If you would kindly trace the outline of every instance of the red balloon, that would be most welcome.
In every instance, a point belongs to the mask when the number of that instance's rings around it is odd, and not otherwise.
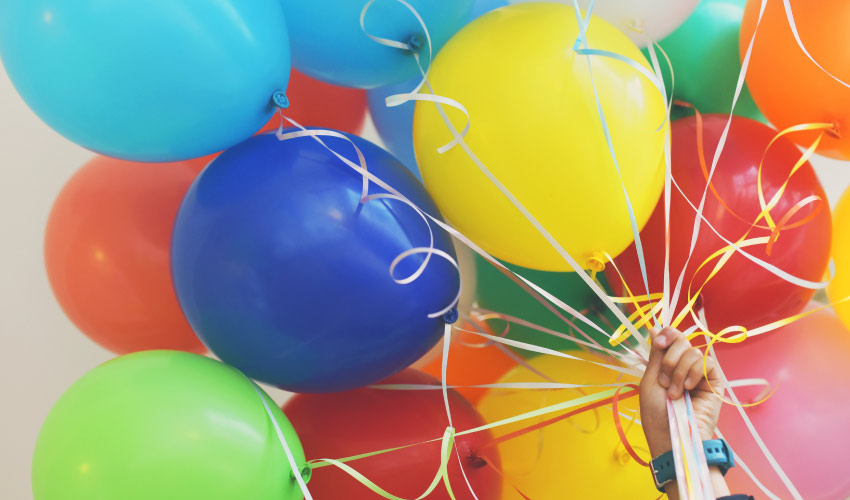
[[[850,478],[844,458],[850,438],[850,407],[847,403],[850,398],[850,333],[832,311],[821,311],[776,331],[746,340],[740,344],[719,346],[717,358],[729,379],[763,378],[776,387],[771,397],[759,405],[745,409],[755,428],[779,464],[803,497],[808,500],[842,500],[850,498]],[[738,457],[748,465],[759,480],[781,498],[790,497],[747,429],[736,408],[728,405],[723,409],[718,427]],[[748,492],[759,498],[758,489],[739,466],[729,471],[727,478],[732,492]],[[743,404],[758,401],[764,388],[757,386],[737,388],[735,392]]]
[[[811,299],[813,290],[792,284],[736,253],[703,289],[700,297],[709,327],[717,331],[732,324],[752,328],[798,313]],[[746,233],[761,210],[758,197],[757,176],[759,161],[776,131],[756,121],[735,116],[712,182],[728,210],[709,189],[703,214],[713,227],[729,241],[735,242]],[[823,201],[804,206],[788,220],[788,226],[804,220],[816,211],[811,220],[799,226],[782,229],[769,256],[765,244],[750,246],[745,251],[795,276],[812,281],[821,281],[828,263],[831,239],[830,213],[825,194],[810,164],[806,163],[792,177],[780,201],[770,213],[777,223],[800,201],[814,195]],[[693,205],[698,206],[706,185],[706,178],[700,165],[697,147],[697,120],[692,116],[672,123],[672,175]],[[670,259],[671,293],[679,274],[685,265],[692,236],[696,212],[673,186],[670,219]],[[663,291],[665,247],[664,203],[662,199],[641,233],[650,289],[654,293]],[[765,159],[762,175],[764,198],[770,201],[802,154],[791,142],[782,138],[771,147]],[[727,246],[703,221],[693,255],[684,276],[682,293],[675,308],[676,315],[685,306],[688,285],[695,274],[694,291],[703,283],[716,261],[697,272],[697,268],[713,253]],[[644,294],[645,290],[634,244],[614,260],[634,294]],[[703,131],[707,169],[710,164],[728,115],[705,115]],[[616,293],[623,294],[622,285],[612,265],[608,265],[605,273]],[[769,236],[772,230],[765,228],[754,228],[748,238]],[[689,317],[680,327],[693,324]]]
[[[282,407],[299,436],[308,459],[339,458],[442,438],[448,422],[441,390],[409,391],[372,389],[366,388],[331,394],[297,394]],[[441,442],[433,442],[350,462],[352,467],[390,493],[405,498],[416,498],[425,491],[439,468]],[[498,500],[501,492],[501,477],[486,464],[499,465],[496,446],[481,448],[493,438],[489,430],[456,437],[456,446],[463,463],[463,469],[479,500]],[[318,500],[376,500],[380,497],[333,465],[314,470],[309,485],[312,495]],[[455,430],[460,431],[484,425],[484,421],[474,408],[456,391],[450,389],[449,398]],[[472,498],[461,471],[457,456],[453,453],[449,467],[449,476],[453,492],[458,500]],[[440,384],[435,378],[413,369],[408,369],[381,382],[399,384]],[[427,498],[431,500],[449,500],[448,494],[442,483]]]
[[[339,86],[316,80],[293,69],[291,73],[287,96],[291,105],[284,110],[284,114],[304,126],[324,127],[354,134],[359,134],[363,127],[367,110],[367,98],[365,90]],[[282,120],[275,114],[260,132],[267,132],[277,130]],[[284,121],[285,129],[292,126],[289,122]]]
[[[70,178],[55,201],[49,217],[45,237],[45,263],[50,284],[61,307],[76,326],[98,344],[118,354],[151,349],[171,349],[202,353],[206,350],[197,338],[182,313],[172,286],[169,263],[171,230],[179,206],[185,193],[204,165],[203,161],[151,164],[131,162],[99,156],[87,163]]]

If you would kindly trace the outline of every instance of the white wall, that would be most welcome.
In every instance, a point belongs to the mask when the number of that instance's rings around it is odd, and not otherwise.
[[[31,113],[15,92],[4,72],[0,68],[0,354],[0,498],[14,500],[31,498],[29,479],[32,450],[39,427],[51,406],[67,386],[97,364],[110,358],[111,354],[86,339],[65,317],[53,297],[47,281],[42,258],[43,231],[52,201],[68,177],[93,154],[60,137]],[[816,158],[814,161],[831,201],[835,202],[850,181],[850,164]],[[374,128],[369,123],[365,136],[375,140]],[[276,400],[286,396],[276,391]]]

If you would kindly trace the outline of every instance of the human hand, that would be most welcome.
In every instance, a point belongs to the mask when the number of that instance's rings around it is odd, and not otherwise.
[[[684,334],[673,328],[666,328],[657,333],[651,332],[651,349],[646,371],[640,383],[640,401],[641,421],[652,457],[655,457],[672,449],[666,402],[668,397],[672,400],[682,397],[685,390],[690,391],[695,417],[698,424],[701,439],[705,440],[712,439],[723,401],[712,390],[722,394],[722,382],[715,360],[710,357],[706,360],[707,379],[703,371],[703,352],[691,346]]]

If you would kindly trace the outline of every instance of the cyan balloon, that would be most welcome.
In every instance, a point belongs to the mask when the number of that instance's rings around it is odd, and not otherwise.
[[[370,88],[402,82],[420,73],[412,55],[406,51],[382,45],[369,38],[360,27],[360,16],[366,1],[338,0],[311,1],[301,0],[282,0],[291,33],[293,65],[296,69],[312,77],[343,86]],[[429,60],[424,30],[412,11],[397,0],[375,0],[366,14],[364,24],[367,31],[374,36],[404,42],[414,38],[421,46],[423,65]],[[456,32],[466,23],[474,0],[407,0],[424,22],[430,35],[434,53]]]
[[[52,128],[75,143],[105,155],[136,161],[177,161],[217,152],[248,138],[267,122],[274,110],[271,98],[274,92],[287,88],[290,66],[288,34],[280,0],[138,0],[102,1],[6,0],[0,4],[0,57],[14,86],[31,109]]]
[[[201,173],[187,193],[176,219],[172,243],[172,274],[177,295],[188,321],[205,344],[221,359],[256,379],[298,392],[334,392],[366,385],[387,377],[418,359],[440,339],[444,323],[441,317],[428,318],[451,304],[458,291],[458,272],[444,259],[433,255],[419,278],[405,285],[393,281],[413,275],[427,256],[418,253],[402,260],[391,276],[391,263],[406,250],[430,245],[430,233],[425,221],[412,207],[393,199],[377,199],[361,204],[362,177],[309,136],[282,141],[272,134],[256,136],[221,154]],[[429,214],[440,214],[424,188],[392,155],[364,139],[347,134],[365,156],[368,171],[388,183]],[[339,138],[322,137],[328,146],[357,163],[351,143]],[[451,239],[446,232],[434,226],[434,247],[454,256]],[[383,192],[371,183],[369,193]]]
[[[469,18],[469,22],[490,11],[509,4],[508,0],[475,0],[472,7]]]

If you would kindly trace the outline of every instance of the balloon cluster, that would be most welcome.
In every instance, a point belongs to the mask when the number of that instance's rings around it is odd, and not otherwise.
[[[652,498],[654,490],[640,455],[647,455],[635,398],[646,355],[646,327],[671,326],[685,330],[708,355],[716,349],[727,378],[763,382],[730,384],[728,396],[740,407],[772,390],[773,396],[753,410],[727,408],[719,428],[759,478],[782,472],[768,488],[820,500],[845,498],[850,485],[829,454],[815,467],[782,438],[794,432],[837,455],[847,411],[839,408],[850,348],[850,191],[831,216],[826,195],[808,160],[815,153],[850,160],[846,129],[850,68],[838,41],[850,17],[845,2],[710,0],[524,2],[517,0],[273,0],[70,2],[8,0],[0,8],[0,59],[21,97],[54,131],[99,154],[72,177],[54,202],[45,237],[45,262],[55,297],[74,324],[94,341],[121,356],[92,370],[69,388],[47,416],[36,444],[32,474],[35,499],[387,499]],[[254,380],[298,393],[279,408]],[[387,150],[360,137],[368,111]],[[811,299],[823,287],[846,325]],[[759,463],[770,448],[783,466]],[[752,487],[741,474],[732,483]]]

